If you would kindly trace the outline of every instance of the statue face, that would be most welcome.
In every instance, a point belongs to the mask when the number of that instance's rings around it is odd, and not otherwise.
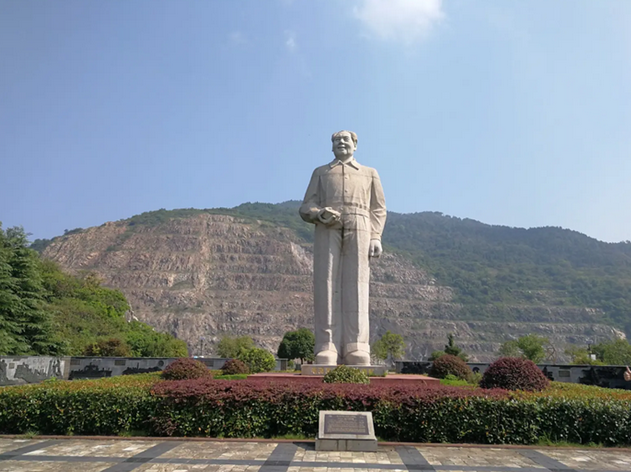
[[[337,159],[344,159],[353,155],[353,154],[356,149],[356,147],[349,132],[343,132],[336,135],[333,139],[333,145],[332,149]]]

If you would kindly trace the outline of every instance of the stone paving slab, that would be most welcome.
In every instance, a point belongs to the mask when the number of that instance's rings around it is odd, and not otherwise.
[[[208,459],[246,459],[251,460],[266,461],[279,444],[277,443],[269,443],[249,442],[245,443],[237,442],[218,442],[205,441],[201,442],[186,442],[160,456],[162,458],[185,458]]]
[[[315,451],[311,444],[299,444],[293,460],[303,462],[346,462],[380,464],[396,464],[403,465],[403,460],[393,447],[387,448],[382,447],[376,452],[355,452],[333,451]]]
[[[43,455],[47,456],[100,457],[113,457],[128,458],[147,450],[152,447],[156,446],[159,442],[141,441],[132,441],[110,440],[97,441],[75,440],[69,439],[57,444],[30,452],[26,454],[30,456]]]
[[[543,465],[538,464],[534,461],[520,454],[518,449],[484,448],[450,447],[416,447],[417,450],[426,458],[430,465],[441,465],[468,466],[472,467],[476,466],[487,467],[495,466],[500,467],[531,468],[545,469]]]
[[[6,441],[0,440],[0,455],[17,449],[22,447],[31,445],[40,444],[44,442],[44,440],[39,440],[17,439]]]
[[[631,471],[631,451],[621,451],[614,449],[605,450],[597,449],[573,449],[572,451],[536,449],[538,452],[542,453],[566,466],[577,470],[586,469],[605,469],[618,471]]]
[[[145,472],[221,472],[259,472],[260,466],[219,465],[212,465],[196,464],[192,465],[188,464],[146,464],[134,470],[134,471]]]
[[[631,449],[580,448],[496,447],[433,445],[411,445],[381,444],[377,452],[315,451],[315,443],[306,441],[293,442],[197,440],[166,440],[162,438],[134,439],[103,438],[93,439],[68,438],[33,439],[0,438],[0,471],[25,472],[195,472],[200,471],[223,472],[376,472],[380,471],[513,472],[631,472]]]
[[[0,462],[0,471],[15,472],[101,472],[115,465],[115,462],[104,462],[85,464],[87,463],[67,462],[49,462],[33,460],[31,461],[13,461],[9,460]]]

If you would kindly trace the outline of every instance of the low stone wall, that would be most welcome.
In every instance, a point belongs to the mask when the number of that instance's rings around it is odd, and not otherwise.
[[[594,385],[602,387],[624,389],[631,390],[631,382],[625,381],[623,375],[627,366],[603,366],[581,365],[549,364],[538,364],[538,366],[547,377],[551,380],[560,382],[577,383],[588,385]],[[433,362],[426,361],[396,361],[396,372],[408,374],[428,374]],[[491,363],[468,363],[469,367],[475,372],[484,373]]]
[[[106,357],[55,357],[33,356],[15,356],[13,357],[0,357],[0,386],[4,386],[37,383],[50,378],[56,378],[69,380],[80,379],[91,379],[160,371],[176,360],[176,358],[128,358]],[[228,359],[220,358],[197,358],[211,369],[219,371]],[[276,359],[276,370],[287,370],[287,359]]]
[[[19,385],[33,383],[37,383],[50,378],[68,378],[70,363],[70,358],[66,357],[60,358],[56,357],[38,356],[15,356],[11,357],[0,357],[0,386]]]
[[[71,357],[68,380],[83,379],[91,379],[160,371],[176,360],[176,358],[126,358],[104,357]]]

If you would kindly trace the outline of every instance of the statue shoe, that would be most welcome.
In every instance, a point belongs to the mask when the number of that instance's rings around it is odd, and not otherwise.
[[[338,357],[338,352],[330,350],[325,350],[317,353],[315,357],[315,364],[324,365],[337,365]]]
[[[344,365],[371,365],[370,353],[362,351],[354,351],[346,354],[344,358]]]

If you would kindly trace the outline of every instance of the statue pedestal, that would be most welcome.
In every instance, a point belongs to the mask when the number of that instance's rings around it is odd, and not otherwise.
[[[390,374],[386,377],[370,377],[370,385],[377,385],[399,387],[404,386],[425,387],[440,386],[439,379],[428,377],[424,375],[406,374]],[[271,373],[260,373],[247,376],[249,380],[270,383],[283,384],[290,383],[322,385],[323,381],[323,374],[316,373],[309,375],[303,375],[300,373],[279,373],[273,372]],[[337,366],[325,366],[332,369]],[[365,368],[370,366],[361,366]]]
[[[311,364],[303,364],[301,367],[301,374],[308,376],[322,376],[339,366],[335,365]],[[370,376],[383,376],[387,375],[387,367],[384,365],[376,365],[368,366],[364,365],[358,366],[350,365],[349,367],[363,371]]]

